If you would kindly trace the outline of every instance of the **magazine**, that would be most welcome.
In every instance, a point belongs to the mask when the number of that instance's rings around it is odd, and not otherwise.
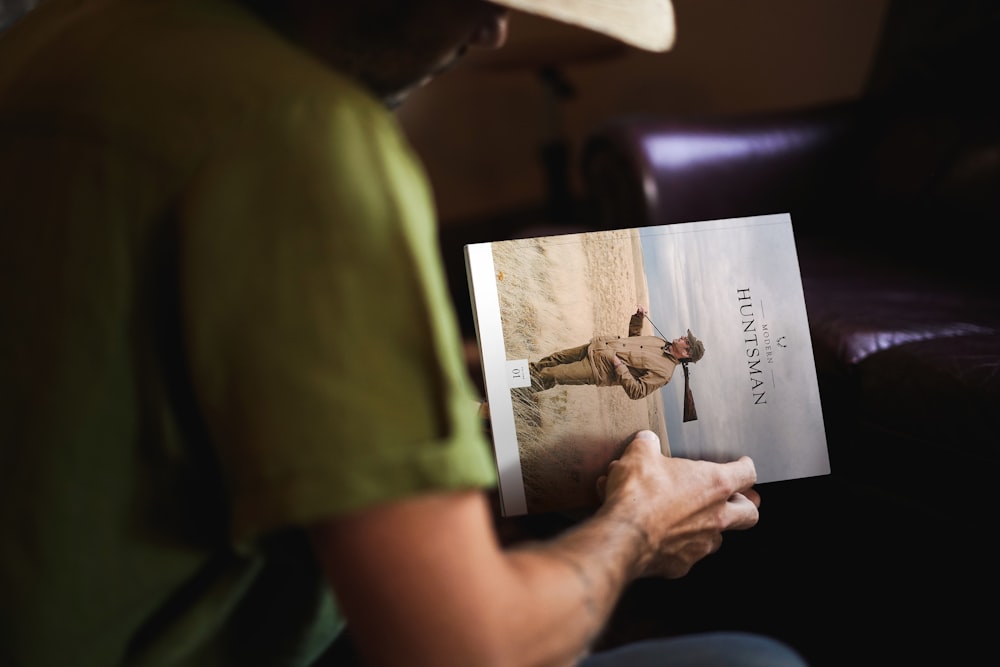
[[[573,233],[470,244],[464,248],[498,473],[501,506],[504,516],[593,508],[598,504],[595,483],[639,429],[658,433],[664,455],[724,462],[746,455],[753,457],[760,483],[830,474],[830,465],[815,367],[791,218],[789,213],[626,229]]]

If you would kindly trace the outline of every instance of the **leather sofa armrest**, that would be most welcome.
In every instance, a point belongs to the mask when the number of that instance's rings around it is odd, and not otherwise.
[[[826,199],[816,193],[833,188],[844,178],[845,166],[857,148],[857,107],[851,103],[840,103],[816,108],[730,117],[690,119],[658,116],[619,117],[594,130],[585,142],[580,163],[589,227],[604,228],[640,226],[791,211]]]

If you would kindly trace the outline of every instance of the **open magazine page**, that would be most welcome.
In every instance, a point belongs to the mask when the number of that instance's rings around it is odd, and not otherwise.
[[[809,331],[790,216],[786,214],[512,240],[466,246],[467,261],[499,473],[502,505],[505,515],[581,509],[596,505],[595,483],[637,430],[648,428],[659,433],[665,455],[725,461],[747,454],[754,458],[760,483],[827,474],[830,470]]]

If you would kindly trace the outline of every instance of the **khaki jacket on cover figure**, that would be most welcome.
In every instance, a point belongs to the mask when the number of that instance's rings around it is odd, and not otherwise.
[[[641,335],[644,317],[637,312],[630,319],[628,337],[614,336],[599,336],[592,339],[589,346],[588,356],[594,371],[596,385],[608,387],[621,385],[631,399],[643,398],[668,383],[679,361],[663,349],[668,342],[656,336]],[[613,363],[614,354],[626,364],[619,374],[615,371]]]

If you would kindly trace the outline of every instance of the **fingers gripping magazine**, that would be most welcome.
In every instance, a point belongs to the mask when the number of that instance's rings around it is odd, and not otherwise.
[[[466,261],[498,469],[502,511],[506,515],[587,509],[597,505],[596,482],[639,429],[651,429],[659,435],[664,455],[723,462],[748,454],[754,459],[760,483],[829,474],[830,466],[798,260],[790,215],[783,214],[509,240],[466,245]]]

